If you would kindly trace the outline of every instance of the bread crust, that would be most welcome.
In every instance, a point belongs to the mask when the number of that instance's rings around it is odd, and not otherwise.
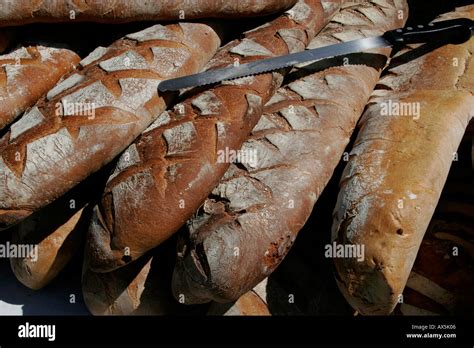
[[[290,8],[297,0],[250,0],[238,1],[216,0],[177,0],[153,1],[149,2],[140,0],[96,0],[92,1],[84,0],[65,1],[51,0],[20,0],[10,1],[2,0],[0,8],[0,26],[22,25],[30,23],[44,22],[48,23],[59,22],[82,22],[119,23],[135,21],[179,20],[215,17],[216,18],[237,18],[269,15]]]
[[[161,114],[157,121],[134,142],[122,156],[106,188],[102,201],[94,211],[87,246],[91,269],[97,272],[107,272],[123,266],[136,259],[174,234],[194,212],[212,190],[229,166],[228,162],[219,160],[219,153],[228,149],[234,150],[239,148],[259,119],[264,105],[283,81],[282,70],[221,83],[191,95],[178,103],[173,109]],[[242,39],[235,40],[220,49],[208,65],[207,70],[233,64],[236,60],[243,63],[266,57],[286,54],[290,52],[303,50],[309,41],[326,23],[328,16],[338,8],[338,1],[322,2],[318,0],[301,0],[285,14],[275,20],[245,34]]]
[[[436,206],[456,151],[470,120],[474,115],[474,79],[472,58],[474,39],[461,45],[449,45],[441,47],[418,58],[397,66],[401,56],[410,50],[400,52],[392,61],[394,67],[388,70],[379,83],[380,88],[375,91],[360,122],[360,129],[340,184],[340,192],[334,214],[332,237],[336,243],[365,246],[365,257],[362,262],[349,258],[335,260],[338,284],[345,297],[354,308],[362,314],[371,315],[386,315],[391,313],[400,298],[413,265],[422,240]],[[474,18],[474,6],[468,6],[441,17],[437,20],[459,17]],[[419,107],[419,113],[411,112],[402,113],[393,106]]]
[[[178,248],[178,259],[173,278],[173,290],[176,297],[183,293],[188,303],[200,303],[212,300],[220,302],[234,301],[274,271],[289,251],[298,233],[308,218],[316,201],[332,175],[333,171],[339,162],[353,130],[377,82],[390,50],[380,50],[370,54],[350,55],[349,65],[341,66],[342,60],[331,67],[296,80],[279,89],[271,101],[266,105],[264,114],[255,128],[250,138],[243,146],[243,150],[256,152],[257,164],[233,164],[201,208],[188,223],[188,228]],[[333,20],[312,42],[309,47],[313,48],[369,36],[378,35],[384,31],[403,26],[404,18],[398,19],[398,10],[406,14],[406,3],[401,1],[386,5],[371,3],[348,6],[336,15]]]
[[[62,49],[40,46],[34,46],[30,47],[21,47],[7,54],[0,55],[0,130],[7,126],[24,112],[27,108],[31,106],[56,84],[63,75],[73,70],[80,60],[80,57],[72,51],[66,49]]]
[[[210,26],[197,23],[180,23],[166,26],[156,25],[136,33],[130,34],[114,43],[109,48],[99,47],[80,62],[80,68],[67,76],[35,104],[0,140],[0,229],[8,227],[57,198],[105,165],[121,152],[165,109],[171,98],[169,94],[157,95],[157,86],[161,80],[198,72],[210,59],[220,44],[220,38]]]

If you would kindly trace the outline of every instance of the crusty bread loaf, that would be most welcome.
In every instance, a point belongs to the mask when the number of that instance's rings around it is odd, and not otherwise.
[[[87,245],[92,271],[107,272],[122,266],[136,259],[168,238],[180,228],[208,195],[229,166],[228,162],[219,160],[219,153],[228,149],[238,149],[259,119],[262,109],[282,80],[282,72],[273,72],[221,83],[185,98],[172,110],[164,112],[123,154],[106,188],[101,204],[94,211]],[[329,17],[338,7],[338,1],[300,0],[291,10],[273,21],[245,34],[243,38],[233,41],[221,48],[208,65],[208,69],[230,65],[238,59],[242,63],[265,57],[303,50],[311,37],[323,27]]]
[[[255,163],[234,163],[199,211],[188,223],[188,230],[178,250],[178,260],[173,279],[173,291],[175,295],[184,294],[187,303],[200,303],[212,300],[220,302],[233,301],[252,288],[276,268],[287,254],[300,230],[308,218],[317,199],[329,180],[342,155],[354,128],[377,82],[390,50],[383,49],[371,54],[357,54],[350,57],[357,65],[335,66],[291,82],[279,90],[265,108],[265,112],[241,151],[248,154],[255,153]],[[375,3],[354,4],[339,12],[325,30],[312,41],[309,47],[314,48],[342,41],[380,34],[384,31],[402,26],[405,19],[397,17],[399,9],[406,14],[407,7],[405,1],[396,1],[387,5]]]
[[[8,54],[0,55],[0,103],[0,130],[9,124],[56,84],[63,75],[71,71],[80,62],[80,57],[72,51],[65,49],[59,49],[40,46],[34,47],[22,47],[15,50]],[[20,130],[17,125],[13,132]]]
[[[171,292],[170,285],[174,263],[175,240],[172,239],[129,265],[108,273],[96,273],[90,270],[87,255],[84,260],[82,279],[82,290],[85,304],[93,315],[172,315],[205,314],[209,306],[185,306],[174,299]]]
[[[110,166],[89,177],[57,200],[40,210],[29,216],[11,229],[11,241],[17,244],[35,245],[37,249],[36,258],[24,257],[11,258],[10,261],[13,272],[20,282],[31,289],[40,289],[50,283],[69,262],[75,255],[82,255],[93,206],[97,201],[108,177]]]
[[[386,72],[372,98],[360,122],[360,129],[342,178],[338,202],[335,209],[332,239],[339,244],[365,247],[364,260],[360,262],[353,258],[339,258],[335,260],[338,284],[345,297],[356,310],[365,315],[389,314],[394,308],[405,286],[423,237],[435,208],[457,149],[469,121],[474,115],[474,66],[472,62],[474,39],[461,45],[447,45],[405,63],[404,54],[411,51],[402,51],[392,61],[392,68]],[[474,18],[474,6],[461,8],[439,19],[459,17]]]
[[[11,268],[18,280],[24,285],[32,289],[37,290],[42,288],[52,281],[58,274],[68,263],[75,253],[80,250],[81,243],[85,238],[90,217],[90,209],[82,208],[71,215],[56,215],[50,211],[50,218],[56,218],[60,217],[62,221],[66,216],[66,221],[61,225],[52,231],[50,229],[52,224],[47,220],[41,219],[35,220],[27,219],[15,227],[15,232],[12,237],[12,243],[35,245],[37,248],[37,260],[27,257],[18,257],[10,259]],[[38,240],[33,238],[45,234],[44,239]]]
[[[232,306],[215,303],[209,305],[188,306],[181,304],[173,298],[170,288],[170,284],[174,262],[174,239],[140,258],[139,260],[117,270],[105,273],[94,273],[88,267],[86,258],[84,265],[82,280],[82,287],[85,303],[92,314],[97,315],[202,315],[206,314],[216,316],[224,315],[228,316],[243,315],[270,315],[264,298],[259,295],[259,290],[255,289],[242,296]]]
[[[140,304],[140,300],[145,288],[144,285],[146,282],[152,259],[151,257],[145,256],[129,266],[113,272],[105,273],[96,273],[91,271],[85,261],[83,268],[82,281],[82,290],[85,303],[90,312],[94,315],[129,315],[136,311]],[[154,314],[164,314],[159,301],[154,308]]]
[[[118,0],[96,0],[92,1],[82,0],[69,1],[41,0],[34,1],[28,0],[0,0],[0,26],[17,25],[36,22],[64,22],[87,21],[109,23],[116,23],[146,20],[177,20],[214,17],[235,18],[266,15],[284,10],[294,4],[297,0],[252,0],[238,1],[216,0],[192,0],[142,1]]]
[[[166,107],[170,95],[157,95],[159,80],[198,72],[212,56],[220,43],[220,39],[211,27],[196,23],[182,23],[167,26],[156,25],[118,40],[108,48],[99,47],[80,62],[81,69],[72,73],[52,89],[0,139],[0,229],[7,227],[57,198],[110,161],[129,145]]]

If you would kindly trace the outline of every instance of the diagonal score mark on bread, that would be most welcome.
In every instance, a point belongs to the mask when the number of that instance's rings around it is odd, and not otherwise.
[[[110,271],[123,266],[139,257],[168,238],[179,229],[199,206],[230,164],[216,161],[219,150],[227,148],[238,149],[260,117],[263,105],[281,83],[282,71],[223,82],[215,86],[195,91],[188,91],[174,108],[160,115],[152,129],[142,134],[122,156],[109,182],[100,209],[108,227],[101,230],[100,224],[94,222],[90,231],[90,242],[87,249],[92,270],[101,272]],[[207,65],[206,69],[216,68],[237,63],[243,63],[269,56],[286,54],[292,50],[304,49],[294,37],[307,43],[322,27],[339,6],[339,1],[302,0],[286,13],[275,20],[258,28],[245,33],[242,39],[232,41],[220,49]],[[130,257],[123,260],[124,250],[130,250]],[[104,238],[111,242],[107,245],[102,242]]]
[[[241,151],[257,153],[257,163],[234,163],[194,216],[187,222],[187,231],[182,235],[173,280],[173,290],[175,297],[184,296],[187,304],[202,303],[211,301],[224,302],[234,301],[273,272],[287,254],[340,159],[343,151],[386,62],[390,50],[379,50],[375,53],[355,54],[348,57],[349,63],[342,66],[343,58],[334,59],[328,66],[318,67],[315,74],[309,66],[301,66],[288,77],[286,85],[279,89],[265,107],[265,111],[246,142],[242,146]],[[388,9],[380,11],[376,2],[347,4],[307,47],[314,48],[348,40],[377,35],[385,31],[402,26],[406,15],[406,2],[384,2]],[[383,26],[372,24],[380,22],[380,13],[384,13]],[[202,274],[203,265],[208,265],[206,274]],[[399,10],[404,16],[398,19]]]
[[[12,130],[4,135],[0,142],[2,175],[0,185],[0,208],[6,212],[0,216],[0,227],[8,227],[17,218],[8,216],[8,210],[35,211],[58,197],[110,161],[119,153],[164,110],[170,99],[170,95],[156,95],[156,87],[161,79],[198,72],[211,57],[220,43],[220,39],[210,26],[197,23],[181,23],[166,26],[156,25],[138,33],[130,34],[107,48],[98,48],[80,63],[80,68],[69,75],[36,104],[34,108],[10,128],[19,128],[17,124],[29,119],[33,120],[12,138]],[[70,105],[85,108],[79,115],[74,108],[68,109]]]

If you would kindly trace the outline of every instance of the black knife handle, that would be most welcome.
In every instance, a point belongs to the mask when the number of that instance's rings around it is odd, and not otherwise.
[[[474,34],[474,21],[467,18],[458,18],[460,19],[455,19],[430,23],[426,25],[419,25],[411,27],[407,27],[386,32],[383,37],[394,45],[400,45],[416,43],[427,43],[436,42],[458,44],[465,42]]]

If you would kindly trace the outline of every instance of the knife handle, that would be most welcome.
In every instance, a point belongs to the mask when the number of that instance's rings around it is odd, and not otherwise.
[[[394,45],[402,45],[416,43],[441,42],[444,43],[459,44],[469,40],[472,35],[474,35],[474,21],[467,18],[460,18],[458,19],[454,19],[430,23],[426,25],[419,25],[412,27],[407,27],[389,31],[384,34],[384,38]]]

